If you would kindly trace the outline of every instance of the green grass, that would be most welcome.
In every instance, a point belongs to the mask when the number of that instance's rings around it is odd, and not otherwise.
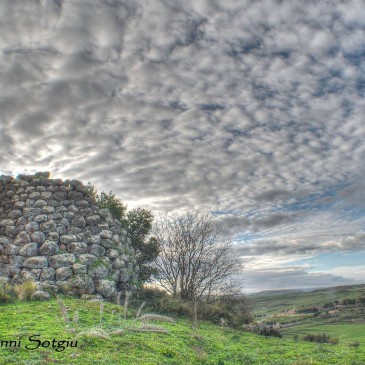
[[[332,337],[339,337],[341,342],[360,341],[365,344],[365,324],[359,324],[355,323],[351,324],[342,323],[338,324],[327,324],[319,322],[313,322],[311,323],[305,323],[290,327],[282,330],[283,335],[287,337],[297,334],[300,336],[310,333],[326,333]]]
[[[323,307],[325,303],[333,302],[337,301],[341,304],[343,299],[357,299],[365,295],[365,285],[358,285],[354,286],[348,286],[320,289],[308,292],[294,291],[284,291],[264,292],[251,295],[250,297],[254,304],[254,309],[258,320],[263,320],[267,322],[273,322],[282,324],[291,323],[291,327],[284,327],[280,329],[285,339],[292,339],[296,337],[300,339],[309,334],[319,334],[324,333],[334,338],[339,338],[340,344],[348,346],[358,342],[363,347],[365,343],[365,306],[360,304],[341,306],[336,307],[336,313],[331,314],[324,308],[320,309],[320,313],[315,314],[309,313],[284,314],[287,310],[295,308],[297,310],[306,309],[316,306]]]
[[[300,341],[296,342],[291,338],[266,338],[247,332],[235,330],[225,330],[213,324],[201,323],[195,332],[189,320],[179,319],[174,323],[157,322],[153,324],[169,329],[169,333],[139,332],[128,330],[140,326],[132,316],[124,321],[122,308],[106,302],[101,322],[100,323],[99,303],[74,299],[64,299],[70,318],[78,309],[79,323],[76,333],[100,327],[109,333],[118,328],[127,329],[120,335],[110,335],[109,339],[98,338],[86,335],[79,336],[77,348],[67,348],[60,353],[51,348],[41,348],[31,351],[24,348],[30,335],[39,334],[43,340],[73,340],[76,335],[68,330],[61,316],[59,306],[55,299],[46,302],[17,302],[0,305],[0,340],[16,340],[21,336],[23,345],[19,348],[0,348],[0,365],[86,364],[131,365],[173,364],[177,365],[192,364],[221,365],[246,364],[305,365],[309,364],[358,365],[365,364],[365,341],[362,340],[359,347],[350,347],[348,341],[356,337],[351,337],[352,329],[348,327],[348,336],[342,337],[338,345],[318,344]]]

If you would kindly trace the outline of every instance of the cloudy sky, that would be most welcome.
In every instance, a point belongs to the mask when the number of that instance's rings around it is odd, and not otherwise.
[[[130,208],[139,206],[151,209],[155,213],[200,208],[208,209],[222,222],[227,233],[233,235],[238,253],[244,260],[243,284],[246,291],[283,288],[308,288],[365,282],[365,21],[365,6],[362,0],[318,0],[312,1],[244,0],[1,0],[0,6],[0,174],[14,174],[50,170],[53,177],[74,178],[93,183],[99,190],[112,191],[122,198]]]

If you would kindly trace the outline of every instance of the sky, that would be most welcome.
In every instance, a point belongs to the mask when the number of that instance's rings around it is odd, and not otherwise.
[[[365,6],[362,0],[325,0],[305,1],[254,0],[1,0],[0,5],[0,173],[14,175],[48,170],[54,178],[73,178],[92,183],[100,191],[112,191],[132,208],[141,207],[149,209],[155,214],[206,208],[222,225],[226,235],[232,237],[234,249],[244,262],[241,280],[245,292],[270,289],[309,288],[365,283]]]

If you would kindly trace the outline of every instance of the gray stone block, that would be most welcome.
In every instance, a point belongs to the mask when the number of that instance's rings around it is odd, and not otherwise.
[[[34,257],[30,257],[25,260],[23,264],[24,267],[34,269],[46,267],[48,266],[48,262],[47,257],[43,256],[36,256]]]
[[[75,261],[75,255],[71,254],[58,254],[60,255],[56,255],[49,257],[50,267],[56,268],[63,267],[71,266]]]

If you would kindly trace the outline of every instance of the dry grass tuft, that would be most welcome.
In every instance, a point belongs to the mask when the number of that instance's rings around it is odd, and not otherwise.
[[[22,283],[15,286],[14,290],[19,300],[29,300],[32,298],[31,297],[36,290],[36,284],[34,281],[30,280],[27,280]]]
[[[197,359],[201,362],[205,362],[207,360],[208,356],[206,352],[201,347],[197,347],[193,350],[195,350],[195,352]]]
[[[132,294],[132,293],[128,291],[127,290],[125,294],[124,309],[124,320],[126,320],[128,309],[129,304],[129,300]]]
[[[126,332],[125,331],[124,329],[117,329],[119,330],[115,330],[110,333],[112,335],[122,335]]]
[[[154,321],[159,321],[171,323],[174,323],[175,321],[173,318],[168,316],[151,313],[147,313],[142,316],[138,317],[138,321],[139,320],[143,322]]]
[[[57,302],[60,308],[61,315],[65,323],[68,327],[70,327],[70,323],[69,314],[67,309],[63,301],[58,297],[57,298]]]
[[[89,330],[80,332],[76,337],[76,338],[83,337],[88,337],[104,339],[108,340],[110,337],[108,333],[102,329],[100,328],[94,328]]]
[[[146,304],[146,302],[143,302],[140,306],[137,312],[136,316],[137,320],[141,315],[141,313],[143,309]]]
[[[130,328],[128,328],[129,331],[140,332],[150,332],[165,333],[169,333],[169,331],[165,328],[159,326],[151,325],[144,325],[140,327]]]

